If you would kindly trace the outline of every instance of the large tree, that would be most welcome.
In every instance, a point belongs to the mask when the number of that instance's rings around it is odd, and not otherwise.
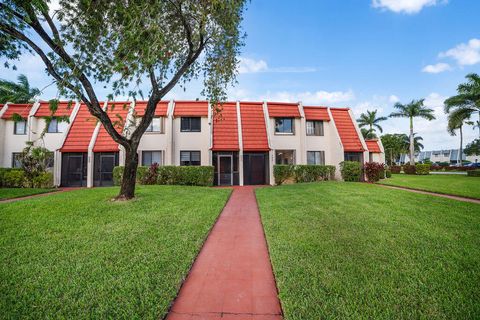
[[[480,138],[474,140],[468,144],[466,146],[464,152],[465,154],[470,156],[475,155],[480,155]]]
[[[408,145],[409,144],[405,145],[404,138],[405,134],[385,134],[380,137],[383,146],[385,151],[386,162],[393,166],[395,160],[399,158],[401,154],[407,153],[408,149]]]
[[[450,135],[455,136],[458,129],[460,140],[459,151],[459,155],[457,163],[461,165],[463,161],[463,126],[468,119],[470,115],[464,112],[460,109],[456,109],[450,113],[448,119],[447,130]]]
[[[479,139],[480,137],[480,124],[479,126],[480,119],[480,75],[473,73],[466,75],[467,82],[459,85],[458,84],[457,91],[458,94],[449,98],[445,100],[444,104],[444,108],[446,113],[456,112],[455,116],[459,118],[456,121],[473,117],[476,113],[478,115],[479,121],[471,123],[478,127],[479,133]]]
[[[409,139],[410,143],[409,148],[409,152],[410,164],[413,165],[415,164],[414,155],[414,132],[413,119],[418,117],[419,118],[423,118],[428,120],[432,120],[436,118],[433,113],[433,109],[428,108],[424,106],[424,98],[419,100],[413,100],[407,104],[395,103],[394,107],[398,111],[390,113],[390,117],[401,117],[409,119],[409,124],[410,130]]]
[[[377,130],[381,133],[383,132],[383,128],[379,125],[379,123],[388,119],[387,117],[377,117],[377,110],[371,111],[367,110],[366,113],[362,113],[357,121],[360,128],[364,128],[367,129],[361,132],[364,133],[364,137],[366,138],[371,137],[376,137],[375,131]]]
[[[0,0],[0,56],[12,60],[18,59],[24,52],[31,52],[39,56],[45,65],[48,74],[56,80],[60,95],[76,98],[85,103],[90,113],[98,119],[112,138],[125,149],[125,165],[121,187],[118,199],[130,199],[134,197],[136,173],[138,162],[137,151],[140,139],[152,120],[158,102],[178,83],[183,86],[189,79],[201,77],[205,80],[203,93],[217,106],[217,102],[224,100],[227,86],[235,81],[239,50],[243,44],[243,34],[240,27],[245,4],[245,0],[137,0],[133,1],[123,0],[100,1],[88,0],[60,0],[58,9],[53,12],[48,0]],[[148,101],[145,113],[135,130],[124,136],[116,130],[117,118],[112,122],[100,103],[94,83],[98,83],[111,89],[111,95],[144,96],[141,86],[148,86]]]
[[[34,98],[41,92],[38,88],[33,88],[31,87],[27,77],[23,74],[20,74],[17,79],[17,83],[8,80],[0,79],[0,103],[5,103],[9,102],[16,103],[24,103],[33,102]]]

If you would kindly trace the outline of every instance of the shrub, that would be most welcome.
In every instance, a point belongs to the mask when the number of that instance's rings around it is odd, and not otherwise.
[[[36,188],[53,188],[53,174],[49,172],[43,172],[34,177],[32,181],[33,183],[33,187]]]
[[[158,170],[157,184],[166,185],[184,185],[207,186],[213,186],[214,166],[160,166]]]
[[[344,181],[360,181],[362,173],[361,165],[360,162],[352,161],[344,161],[340,163],[340,169],[342,177]]]
[[[136,178],[136,182],[140,184],[146,184],[145,181],[147,175],[149,170],[149,167],[145,166],[138,166],[137,169]],[[151,184],[155,184],[155,181],[154,183]]]
[[[296,165],[293,169],[293,175],[296,183],[308,182],[312,182],[328,180],[333,180],[335,171],[335,166],[315,165]]]
[[[0,187],[6,187],[5,178],[5,174],[6,176],[7,172],[14,171],[21,171],[21,169],[13,168],[0,168]]]
[[[416,164],[415,168],[417,176],[418,175],[428,175],[430,171],[430,164]]]
[[[405,174],[416,174],[416,166],[414,165],[405,164],[403,167],[403,170]]]
[[[279,185],[283,184],[286,180],[292,177],[294,172],[294,166],[292,165],[274,165],[273,172],[274,172],[274,176],[275,184]]]
[[[387,178],[391,178],[392,174],[390,170],[391,169],[386,169],[385,172],[385,177]]]
[[[24,186],[25,184],[25,175],[23,170],[19,169],[11,169],[13,170],[6,171],[4,174],[4,180],[3,185],[4,187],[19,188]]]
[[[115,166],[113,170],[113,181],[115,186],[120,186],[122,181],[123,177],[124,166]],[[140,184],[143,184],[143,179],[145,175],[148,170],[148,167],[144,166],[138,166],[137,169],[136,182]]]
[[[480,171],[478,168],[477,170],[473,170],[467,171],[467,176],[474,177],[480,177]]]
[[[141,174],[142,175],[141,179],[139,176],[139,180],[141,181],[141,184],[148,185],[153,185],[157,183],[158,173],[158,169],[159,167],[158,163],[153,163],[148,169],[146,172]],[[140,166],[137,170],[137,175],[141,176],[140,175],[139,172]]]
[[[380,179],[384,177],[384,164],[379,163],[375,162],[369,162],[364,164],[365,173],[369,182],[376,182],[380,180]]]
[[[390,169],[391,173],[399,174],[401,171],[401,166],[393,165],[389,167],[391,168]]]

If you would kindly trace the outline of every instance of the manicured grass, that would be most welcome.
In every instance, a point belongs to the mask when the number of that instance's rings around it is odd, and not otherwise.
[[[257,189],[257,196],[282,304],[286,319],[470,319],[479,318],[480,312],[480,205],[399,190],[385,189],[375,185],[356,183],[325,182],[316,184],[301,184]]]
[[[446,174],[442,175],[417,175],[395,174],[390,178],[381,180],[380,183],[388,185],[399,186],[440,193],[463,196],[467,197],[480,199],[480,177],[469,177],[465,175],[450,175]]]
[[[54,191],[51,189],[29,188],[0,188],[0,200],[2,200],[16,198],[32,195],[50,192]]]
[[[138,188],[137,199],[129,202],[110,202],[111,198],[117,193],[118,188],[101,188],[77,190],[34,199],[0,205],[0,309],[3,317],[11,319],[28,318],[36,319],[57,318],[161,319],[166,313],[206,236],[227,200],[230,190],[195,187],[144,186]]]

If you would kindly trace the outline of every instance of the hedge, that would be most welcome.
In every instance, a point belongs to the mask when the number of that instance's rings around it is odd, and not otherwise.
[[[375,162],[369,162],[364,165],[365,172],[368,182],[376,182],[385,177],[384,164]]]
[[[294,166],[292,165],[274,165],[273,170],[275,183],[276,185],[280,185],[284,183],[287,179],[291,178],[293,175]]]
[[[335,170],[335,166],[327,165],[274,165],[273,169],[274,175],[275,184],[279,185],[283,184],[287,180],[292,180],[297,183],[312,182],[330,180],[334,179]]]
[[[214,166],[161,166],[156,169],[156,184],[167,185],[185,185],[208,186],[213,186]],[[142,184],[151,184],[152,175],[152,171],[150,167],[142,166],[137,167],[137,183]],[[113,171],[114,185],[120,185],[121,183],[123,171],[123,166],[116,166]]]
[[[414,165],[405,164],[403,167],[403,170],[405,174],[412,174],[412,175],[416,174],[416,166]]]
[[[478,170],[472,170],[467,172],[467,176],[474,177],[480,177],[480,170],[476,169]]]
[[[391,173],[398,174],[401,172],[401,166],[393,165],[389,167],[391,168],[390,169]]]
[[[20,188],[25,186],[25,175],[23,170],[22,169],[18,169],[6,168],[1,175],[2,175],[2,181],[1,183],[3,187],[16,188]]]
[[[385,178],[391,178],[392,174],[393,173],[389,170],[391,169],[386,169],[385,172]]]
[[[419,175],[428,175],[430,172],[430,164],[416,164],[416,174]]]
[[[361,163],[356,161],[344,161],[340,163],[340,169],[343,181],[353,182],[357,182],[361,180],[362,172]]]

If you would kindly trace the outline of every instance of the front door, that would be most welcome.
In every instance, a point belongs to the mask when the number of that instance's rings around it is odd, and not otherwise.
[[[62,178],[61,185],[68,187],[79,187],[86,186],[87,167],[87,163],[86,159],[87,153],[64,153],[62,156]]]
[[[230,155],[218,155],[218,179],[219,185],[233,185],[233,177],[232,173],[233,165],[233,157]]]
[[[266,162],[268,158],[265,153],[249,153],[244,155],[244,185],[262,185],[266,183]]]
[[[113,154],[101,154],[100,157],[100,161],[99,170],[100,168],[99,176],[100,180],[99,185],[102,186],[112,186],[113,184],[113,170],[115,166],[115,155]]]

